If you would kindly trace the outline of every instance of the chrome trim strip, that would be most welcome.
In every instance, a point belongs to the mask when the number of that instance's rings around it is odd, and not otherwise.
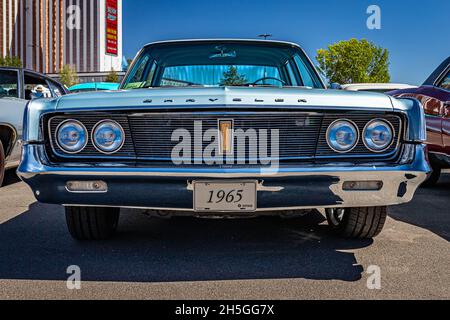
[[[353,163],[343,164],[315,165],[308,165],[287,167],[283,167],[276,169],[252,167],[253,168],[212,168],[204,167],[200,168],[160,167],[139,167],[127,165],[110,164],[98,165],[82,166],[75,164],[71,167],[67,165],[64,167],[47,165],[41,162],[41,157],[44,153],[44,146],[40,145],[26,145],[24,148],[23,160],[18,171],[19,175],[25,179],[30,178],[36,175],[62,175],[70,177],[75,176],[92,176],[99,175],[103,176],[140,177],[183,177],[190,178],[194,177],[199,178],[239,178],[290,177],[307,176],[312,174],[317,175],[330,175],[341,173],[363,173],[368,174],[373,173],[403,171],[408,172],[412,171],[417,172],[431,172],[425,157],[424,145],[416,145],[415,150],[414,159],[411,159],[412,163],[408,164],[382,164],[354,165]]]

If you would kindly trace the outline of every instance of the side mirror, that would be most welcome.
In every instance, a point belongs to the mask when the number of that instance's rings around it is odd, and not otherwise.
[[[342,90],[342,88],[341,84],[337,83],[331,83],[329,88],[335,90]]]

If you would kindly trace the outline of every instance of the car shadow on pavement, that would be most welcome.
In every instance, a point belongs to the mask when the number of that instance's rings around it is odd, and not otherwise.
[[[206,220],[191,218],[151,219],[141,214],[125,210],[122,215],[119,232],[115,238],[108,241],[79,243],[71,239],[66,229],[62,207],[33,203],[28,211],[0,226],[0,279],[41,280],[67,280],[67,266],[75,265],[80,266],[83,280],[92,281],[136,282],[157,282],[300,278],[320,280],[335,279],[345,281],[356,281],[362,278],[363,268],[358,263],[353,253],[345,250],[359,249],[371,245],[373,240],[345,240],[333,236],[324,222],[324,217],[318,211],[301,218],[287,219],[272,217],[244,220]]]
[[[4,187],[18,183],[21,181],[19,177],[18,177],[16,173],[16,169],[8,169],[10,170],[6,170],[2,187]]]
[[[450,174],[443,174],[438,184],[432,188],[419,188],[412,202],[407,204],[393,207],[389,209],[389,215],[396,220],[417,226],[428,230],[449,241],[450,241]]]

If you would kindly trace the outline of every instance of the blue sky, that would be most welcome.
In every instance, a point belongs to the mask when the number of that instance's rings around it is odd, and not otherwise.
[[[291,0],[170,0],[123,0],[124,54],[131,59],[143,45],[150,42],[161,40],[191,38],[253,38],[262,33],[270,33],[274,35],[273,39],[290,41],[299,43],[313,59],[317,49],[324,48],[331,43],[352,38],[365,38],[388,49],[391,55],[391,81],[414,84],[421,84],[442,61],[450,55],[450,0],[429,0],[425,1],[411,0],[319,0],[313,1]],[[367,18],[366,9],[373,3],[381,8],[381,30],[369,30],[366,25]]]

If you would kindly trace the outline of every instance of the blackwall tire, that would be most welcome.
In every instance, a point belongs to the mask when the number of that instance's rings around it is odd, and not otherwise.
[[[387,216],[387,207],[383,206],[384,207],[363,207],[357,208],[335,209],[327,209],[326,212],[329,225],[339,235],[346,238],[371,239],[379,235],[381,232],[385,224]]]
[[[69,232],[73,238],[80,241],[95,240],[105,240],[111,238],[115,233],[117,229],[119,220],[120,212],[120,208],[108,208],[86,207],[66,207],[65,210],[66,220]]]

